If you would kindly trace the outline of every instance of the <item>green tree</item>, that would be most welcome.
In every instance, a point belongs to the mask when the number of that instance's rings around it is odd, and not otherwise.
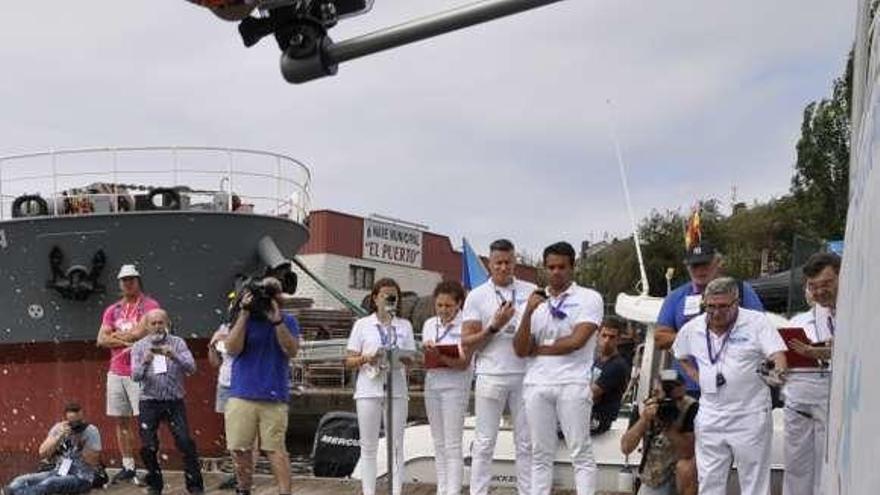
[[[804,112],[800,139],[797,144],[797,160],[791,186],[791,191],[806,223],[808,233],[826,239],[842,238],[845,230],[848,199],[850,144],[850,113],[852,97],[853,55],[851,51],[844,75],[835,80],[831,98],[808,104]]]

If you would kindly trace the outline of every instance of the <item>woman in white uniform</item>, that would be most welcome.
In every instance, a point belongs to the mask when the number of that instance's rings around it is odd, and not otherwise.
[[[409,321],[394,316],[400,304],[400,288],[392,278],[382,278],[373,285],[370,301],[374,313],[356,321],[352,329],[347,346],[346,366],[351,369],[358,369],[358,374],[354,397],[357,411],[361,448],[361,478],[363,495],[375,495],[377,452],[380,427],[384,421],[386,393],[384,387],[389,370],[393,371],[393,412],[394,460],[393,495],[402,494],[403,466],[403,438],[408,406],[408,397],[405,366],[411,363],[411,357],[404,357],[408,350],[410,355],[416,350],[412,327]],[[388,363],[386,350],[393,347],[404,352],[394,363]]]
[[[465,296],[464,288],[457,281],[444,281],[437,285],[433,293],[436,316],[425,321],[422,331],[426,368],[424,392],[426,409],[434,444],[437,479],[437,495],[460,495],[462,486],[463,463],[462,446],[462,436],[465,412],[469,401],[472,376],[469,356],[465,355],[461,342],[461,309]],[[456,348],[458,352],[450,352],[446,350]]]

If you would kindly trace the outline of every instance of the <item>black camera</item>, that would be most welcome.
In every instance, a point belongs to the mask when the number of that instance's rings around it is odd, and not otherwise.
[[[659,400],[656,417],[659,422],[664,425],[669,425],[675,422],[680,415],[680,411],[676,403],[676,400],[672,398],[667,397]]]
[[[88,423],[81,420],[78,420],[69,422],[69,425],[71,429],[71,432],[75,434],[79,434],[83,432],[88,427]]]
[[[397,295],[395,294],[390,294],[385,297],[385,301],[386,305],[395,306],[396,306],[397,302]]]
[[[276,284],[266,283],[265,280],[251,280],[246,283],[244,287],[244,291],[249,292],[252,298],[249,304],[243,306],[243,308],[249,311],[252,317],[262,320],[268,320],[273,309],[272,302],[280,291]]]

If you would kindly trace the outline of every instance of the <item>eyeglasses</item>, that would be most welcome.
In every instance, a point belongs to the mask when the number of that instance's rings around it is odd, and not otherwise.
[[[725,304],[707,304],[705,303],[702,305],[705,312],[710,313],[722,312],[731,310],[733,308],[737,306],[738,300],[734,299],[731,303]]]

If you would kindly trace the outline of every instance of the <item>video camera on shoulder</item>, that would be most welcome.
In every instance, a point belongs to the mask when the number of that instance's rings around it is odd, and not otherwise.
[[[250,279],[244,286],[244,291],[248,292],[252,295],[252,299],[250,303],[242,307],[249,311],[252,317],[261,320],[268,320],[273,308],[272,301],[281,291],[279,287],[272,283],[267,283],[265,279]]]

